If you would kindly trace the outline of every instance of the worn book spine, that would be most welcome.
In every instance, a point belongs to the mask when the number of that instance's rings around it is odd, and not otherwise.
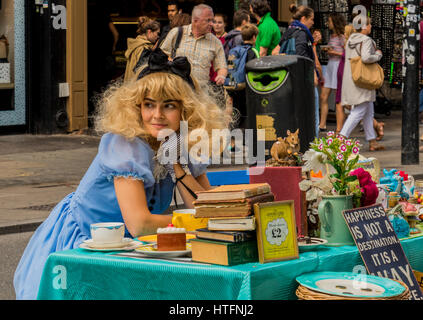
[[[211,231],[206,228],[204,229],[197,229],[196,237],[201,239],[205,239],[223,241],[237,242],[241,242],[254,239],[256,238],[256,232],[246,231]]]
[[[269,193],[271,190],[270,186],[266,183],[255,186],[251,185],[244,185],[244,189],[241,188],[240,185],[229,185],[221,186],[217,188],[211,190],[205,191],[200,191],[196,192],[197,196],[198,196],[197,201],[221,201],[227,199],[242,199],[258,195]]]
[[[216,218],[210,218],[208,221],[208,229],[213,231],[217,230],[228,231],[250,231],[255,230],[255,219],[254,215],[249,217],[241,218],[229,218],[227,219],[222,217]]]
[[[253,206],[256,203],[273,202],[275,198],[272,192],[265,194],[256,196],[248,198],[245,201],[244,206],[240,206],[236,203],[227,202],[215,203],[210,203],[210,207],[202,207],[198,202],[194,203],[196,211],[194,216],[197,218],[229,217],[245,217],[253,214],[254,211]],[[226,206],[224,207],[218,207],[220,206]],[[233,205],[233,208],[230,206]]]

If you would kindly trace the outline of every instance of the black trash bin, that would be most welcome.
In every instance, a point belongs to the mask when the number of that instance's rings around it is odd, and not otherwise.
[[[299,129],[300,145],[300,152],[304,153],[309,147],[309,143],[314,140],[316,124],[315,113],[314,62],[310,59],[295,55],[275,55],[252,60],[246,64],[246,71],[247,129],[265,129],[266,134],[265,143],[265,153],[266,159],[270,158],[270,149],[278,137],[286,138],[287,130],[293,132]],[[254,130],[254,142],[258,132]],[[254,155],[257,150],[254,146]]]

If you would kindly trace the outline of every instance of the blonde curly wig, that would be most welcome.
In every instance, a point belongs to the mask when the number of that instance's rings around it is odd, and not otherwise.
[[[157,140],[150,135],[143,127],[143,121],[141,115],[141,103],[147,96],[154,99],[167,100],[176,100],[181,102],[181,120],[188,122],[188,134],[190,135],[194,129],[202,129],[207,133],[210,139],[209,144],[211,147],[212,129],[228,129],[231,121],[230,116],[216,104],[214,99],[213,99],[201,89],[197,81],[193,79],[195,86],[195,90],[184,80],[180,76],[165,72],[156,72],[148,75],[138,80],[124,83],[116,83],[110,86],[104,93],[99,101],[95,118],[95,127],[98,132],[109,132],[121,135],[130,140],[136,137],[144,138],[155,150],[158,147]],[[189,139],[189,149],[196,143]]]

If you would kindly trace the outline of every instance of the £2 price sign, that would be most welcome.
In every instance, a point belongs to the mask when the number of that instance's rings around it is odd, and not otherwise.
[[[343,211],[344,218],[349,228],[369,274],[381,277],[399,280],[406,284],[410,291],[412,300],[423,300],[423,295],[399,240],[388,218],[382,205],[376,205],[357,208]]]

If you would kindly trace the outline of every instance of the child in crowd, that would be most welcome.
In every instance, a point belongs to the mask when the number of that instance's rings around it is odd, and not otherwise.
[[[200,87],[196,79],[191,77],[191,67],[186,57],[178,57],[171,61],[159,48],[151,53],[146,67],[142,68],[137,80],[132,81],[109,88],[100,104],[96,122],[96,129],[104,134],[100,141],[98,153],[75,191],[64,198],[53,210],[49,216],[35,232],[23,254],[14,276],[14,283],[17,299],[36,299],[43,268],[50,253],[77,248],[85,241],[90,239],[90,224],[102,222],[125,222],[125,237],[135,237],[156,233],[157,228],[166,226],[172,222],[172,215],[165,215],[172,201],[172,194],[177,186],[186,206],[191,208],[196,191],[211,189],[206,173],[208,163],[189,156],[186,162],[175,156],[172,161],[163,161],[165,155],[175,153],[176,147],[186,145],[189,152],[200,143],[203,151],[211,149],[212,129],[227,129],[230,120],[226,115]],[[188,143],[182,143],[180,132],[181,121],[186,122]],[[200,132],[204,138],[199,142],[197,138]]]
[[[231,59],[235,57],[235,51],[237,58],[243,57],[246,50],[245,61],[238,61],[238,64],[244,68],[242,71],[244,78],[243,80],[245,81],[245,65],[251,60],[259,57],[258,51],[255,47],[255,43],[259,32],[258,28],[254,24],[247,23],[241,27],[242,44],[231,49],[231,53],[228,58],[229,58],[229,65]],[[227,90],[233,100],[233,106],[239,110],[240,114],[240,120],[239,127],[245,130],[246,126],[247,111],[246,106],[246,98],[245,85],[241,89],[235,90]]]
[[[259,30],[255,25],[248,23],[241,27],[241,33],[243,41],[243,44],[247,45],[251,45],[247,52],[247,56],[246,63],[251,60],[259,57],[258,51],[255,47],[256,41],[259,31]]]

